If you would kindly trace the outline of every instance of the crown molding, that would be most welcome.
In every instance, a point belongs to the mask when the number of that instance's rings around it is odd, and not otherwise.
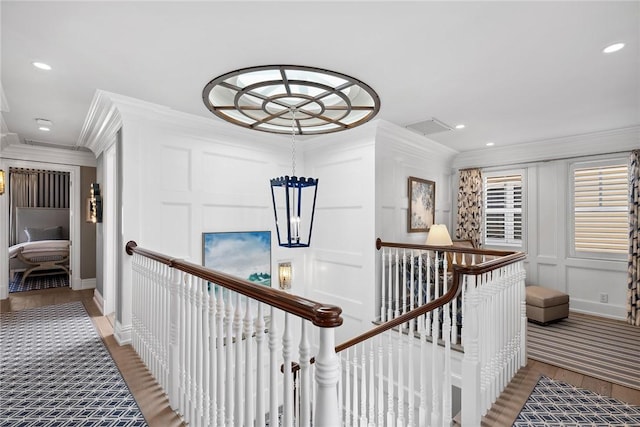
[[[640,146],[640,126],[629,127],[555,138],[500,147],[495,147],[463,152],[457,155],[452,163],[455,169],[473,167],[488,167],[544,161],[617,152],[630,151]]]
[[[101,90],[97,90],[94,95],[87,114],[78,140],[77,145],[85,147],[92,151],[96,158],[106,149],[115,138],[117,133],[122,126],[122,120],[117,107],[109,93]]]
[[[177,129],[184,133],[197,139],[208,140],[214,139],[222,144],[232,140],[234,145],[243,144],[259,149],[264,146],[282,149],[288,141],[280,135],[248,130],[219,120],[213,117],[209,118],[178,111],[165,106],[110,92],[97,90],[84,123],[78,144],[89,148],[97,156],[106,149],[115,136],[119,129],[133,123],[149,121],[154,122],[157,127]]]
[[[445,162],[450,162],[459,152],[453,149],[424,136],[418,134],[405,128],[384,120],[380,120],[378,124],[378,131],[376,135],[376,144],[389,149],[398,154],[409,156],[418,156],[423,157],[427,155]]]
[[[16,134],[11,133],[3,136],[3,143],[0,147],[0,157],[9,159],[18,160],[49,163],[66,165],[96,167],[96,159],[92,153],[84,151],[56,149],[56,148],[43,147],[21,144]]]

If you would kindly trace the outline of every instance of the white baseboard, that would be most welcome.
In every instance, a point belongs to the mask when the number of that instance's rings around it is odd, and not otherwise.
[[[623,306],[605,303],[601,303],[592,301],[574,298],[570,298],[570,311],[585,314],[619,320],[626,320],[626,308]]]
[[[81,290],[88,289],[95,289],[96,287],[96,282],[97,284],[96,278],[89,278],[87,279],[81,279],[80,284],[80,288]]]
[[[114,337],[119,345],[126,345],[131,343],[132,339],[132,329],[131,325],[123,326],[117,319],[116,321],[114,331]]]
[[[94,290],[93,300],[96,305],[99,309],[101,313],[103,316],[105,315],[104,310],[104,301],[102,296],[96,287]]]

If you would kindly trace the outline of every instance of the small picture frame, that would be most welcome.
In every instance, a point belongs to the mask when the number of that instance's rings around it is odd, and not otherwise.
[[[435,221],[435,182],[415,177],[408,177],[408,206],[407,229],[408,233],[417,232],[427,232]]]

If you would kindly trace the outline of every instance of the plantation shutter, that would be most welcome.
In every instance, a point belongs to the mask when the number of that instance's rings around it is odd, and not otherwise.
[[[628,253],[628,171],[626,163],[602,167],[574,168],[574,233],[575,251],[617,253]]]
[[[485,244],[492,245],[522,245],[522,174],[511,174],[499,176],[486,176],[484,184],[485,225],[484,229],[485,235]]]

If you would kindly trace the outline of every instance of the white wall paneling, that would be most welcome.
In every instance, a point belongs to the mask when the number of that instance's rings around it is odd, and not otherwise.
[[[336,330],[336,340],[338,344],[369,328],[373,313],[374,265],[375,247],[374,226],[375,222],[374,201],[375,193],[374,189],[375,173],[374,138],[376,127],[375,122],[349,131],[317,137],[304,146],[304,168],[306,175],[319,179],[313,233],[307,259],[306,290],[309,298],[337,305],[343,308],[344,326]]]
[[[579,155],[590,154],[592,159],[626,156],[617,152],[636,147],[640,144],[637,127],[632,129],[622,129],[554,140],[554,144],[544,141],[539,145],[548,151],[540,151],[538,144],[524,144],[472,153],[461,153],[453,163],[460,167],[484,167],[490,170],[510,169],[518,167],[527,169],[526,227],[527,241],[525,250],[528,254],[526,266],[527,274],[527,284],[536,284],[569,293],[571,310],[620,319],[626,318],[626,262],[589,260],[570,257],[571,203],[569,164]],[[601,293],[607,294],[607,303],[600,302]],[[550,160],[542,162],[537,161],[541,156]],[[564,157],[557,160],[551,160],[553,156]],[[526,156],[529,148],[533,150]],[[602,156],[593,156],[599,152]]]

